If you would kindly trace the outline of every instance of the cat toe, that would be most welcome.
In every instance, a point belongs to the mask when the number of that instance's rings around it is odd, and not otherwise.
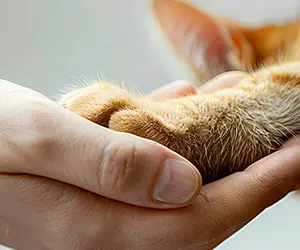
[[[125,109],[134,109],[135,105],[130,95],[125,91],[116,86],[105,83],[96,83],[84,88],[72,92],[63,98],[60,104],[65,108],[89,120],[102,126],[107,127],[111,117],[115,112]]]

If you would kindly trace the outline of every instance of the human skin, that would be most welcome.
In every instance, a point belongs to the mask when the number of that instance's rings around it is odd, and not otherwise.
[[[0,173],[29,174],[55,179],[84,189],[109,198],[128,203],[145,207],[162,208],[172,208],[181,207],[191,203],[197,195],[201,187],[201,176],[195,167],[184,158],[157,143],[128,134],[115,132],[95,124],[61,107],[44,96],[34,91],[6,81],[0,81],[0,141],[1,147],[0,158],[2,162],[0,166]],[[164,92],[166,97],[185,95],[196,90],[190,84],[174,83],[156,91],[153,95],[161,99]],[[153,194],[160,176],[164,180],[162,173],[165,167],[172,169],[173,182],[166,180],[161,187],[164,199],[156,200]],[[168,192],[168,185],[172,187]]]
[[[244,171],[232,175],[216,182],[203,186],[200,193],[185,208],[169,210],[146,209],[139,206],[135,206],[114,200],[92,193],[86,190],[96,191],[85,183],[86,187],[72,175],[77,173],[80,178],[81,164],[76,165],[71,164],[76,173],[60,173],[65,176],[70,175],[67,182],[80,187],[80,188],[50,179],[60,175],[59,170],[63,172],[66,162],[57,159],[57,146],[56,141],[49,143],[47,136],[36,145],[37,152],[34,156],[22,153],[20,158],[14,158],[12,152],[21,152],[13,150],[2,151],[0,157],[2,172],[0,179],[0,199],[2,200],[0,210],[0,242],[18,249],[140,249],[211,249],[235,232],[266,208],[274,203],[294,188],[300,176],[300,144],[297,138],[292,139],[279,151],[255,163]],[[20,142],[27,142],[36,135],[44,135],[36,131],[51,131],[54,122],[49,122],[35,126],[35,133],[27,135],[17,134]],[[35,173],[46,178],[27,174],[34,174],[32,168],[41,168]],[[86,161],[86,169],[92,161]],[[17,127],[12,127],[14,132],[18,132]],[[69,154],[62,154],[62,160]],[[84,178],[89,178],[88,173]],[[145,202],[145,206],[150,206]],[[56,169],[47,169],[51,167]]]
[[[270,206],[292,190],[300,176],[300,145],[299,138],[293,139],[281,150],[255,163],[243,172],[237,173],[216,182],[203,186],[200,194],[192,205],[185,208],[169,210],[146,209],[111,200],[69,185],[39,177],[24,175],[0,175],[0,195],[1,199],[0,216],[0,242],[17,249],[27,250],[32,249],[88,249],[211,249],[219,244],[243,226],[266,208]]]

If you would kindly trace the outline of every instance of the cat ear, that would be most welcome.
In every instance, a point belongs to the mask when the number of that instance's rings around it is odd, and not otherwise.
[[[253,64],[254,60],[254,53],[252,47],[243,34],[241,29],[236,25],[212,16],[196,8],[189,4],[180,1],[172,0],[154,0],[154,13],[162,30],[176,50],[179,55],[186,61],[196,74],[201,81],[206,81],[220,73],[231,70],[245,70]]]

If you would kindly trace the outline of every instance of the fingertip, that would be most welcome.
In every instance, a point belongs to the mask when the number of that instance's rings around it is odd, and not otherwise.
[[[249,76],[249,74],[245,72],[239,71],[229,71],[231,72],[226,72],[219,75],[207,82],[202,86],[198,88],[198,92],[207,94],[215,92],[215,91],[232,87],[239,83],[241,80]]]
[[[173,209],[185,207],[193,203],[200,192],[202,187],[202,176],[196,167],[190,162],[179,154],[160,144],[146,139],[142,139],[144,146],[148,141],[148,146],[145,148],[149,154],[150,151],[149,159],[159,158],[163,159],[155,166],[148,166],[148,170],[146,166],[144,171],[149,171],[156,169],[155,178],[151,187],[150,192],[151,200],[154,202],[149,206],[152,207],[162,209]],[[151,164],[155,161],[152,160],[149,164]]]
[[[164,100],[172,98],[177,98],[186,96],[191,95],[195,95],[197,92],[196,88],[190,83],[186,81],[182,80],[177,80],[179,81],[175,81],[163,86],[152,92],[149,96],[150,97],[155,100],[159,101],[160,100]]]
[[[130,134],[115,132],[118,136],[115,139],[119,145],[122,144],[122,148],[118,150],[118,155],[113,157],[116,159],[122,159],[118,162],[126,162],[127,168],[131,171],[126,171],[128,174],[121,177],[127,180],[123,184],[122,190],[127,190],[126,195],[122,194],[122,198],[119,193],[113,198],[132,204],[144,207],[159,209],[175,209],[185,207],[192,203],[196,198],[200,192],[202,185],[202,179],[198,170],[186,159],[162,145],[153,141],[135,136]],[[127,149],[134,149],[134,153],[131,152]],[[115,161],[115,166],[119,165]]]
[[[200,191],[202,184],[202,180],[201,176],[196,168],[188,162],[183,160],[173,159],[167,159],[164,163],[163,167],[161,170],[153,189],[153,198],[157,201],[174,205],[184,206],[192,202]]]
[[[175,81],[171,83],[170,82],[170,87],[173,87],[178,96],[182,96],[193,95],[197,93],[197,91],[196,87],[192,84],[186,81],[182,80],[177,80],[179,81]]]

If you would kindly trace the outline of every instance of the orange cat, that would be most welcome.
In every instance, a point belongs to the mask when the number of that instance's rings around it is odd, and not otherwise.
[[[186,3],[173,0],[156,0],[154,6],[154,13],[162,29],[177,52],[193,70],[201,81],[205,81],[220,73],[230,70],[241,70],[252,72],[250,77],[241,81],[238,85],[230,89],[218,91],[212,94],[202,94],[164,101],[155,101],[142,96],[134,96],[119,87],[103,83],[95,83],[85,88],[74,91],[67,95],[62,101],[62,106],[98,124],[117,131],[126,132],[156,141],[181,154],[197,166],[202,175],[204,183],[208,183],[237,171],[243,170],[252,163],[278,149],[287,138],[300,131],[300,21],[280,26],[271,26],[260,28],[248,28],[222,18],[214,17]]]

